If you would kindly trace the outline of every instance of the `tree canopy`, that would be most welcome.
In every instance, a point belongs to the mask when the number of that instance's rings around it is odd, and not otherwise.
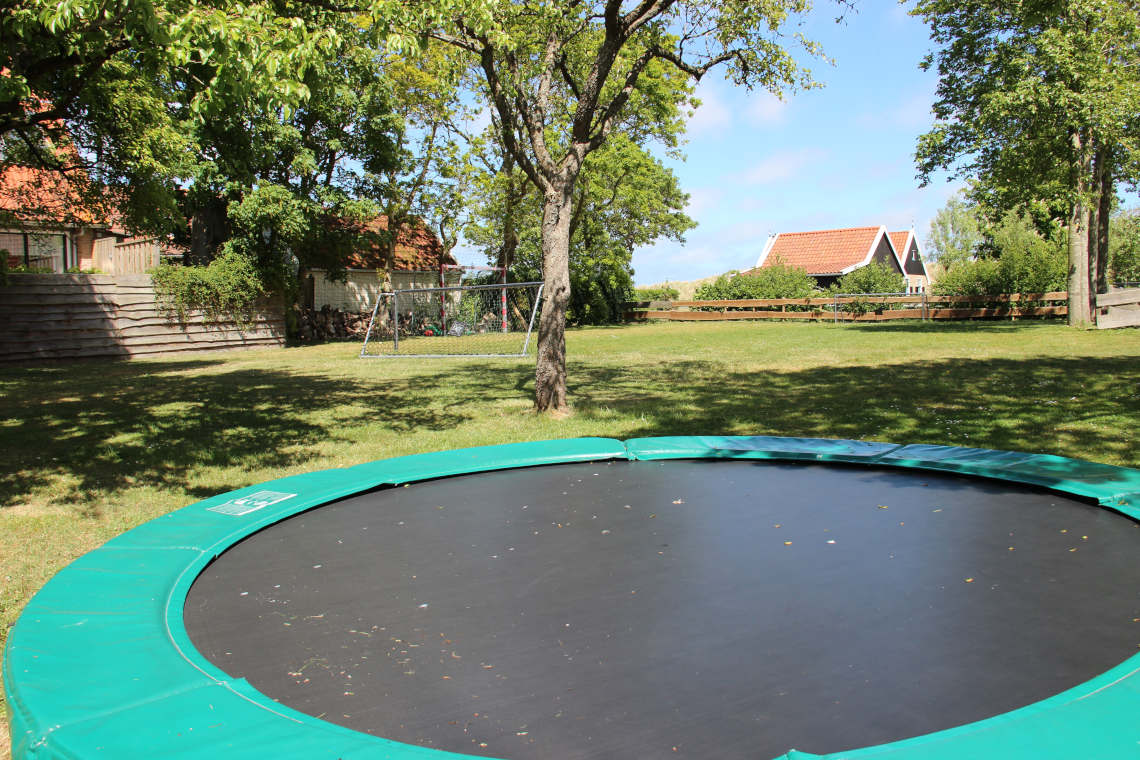
[[[1103,263],[1107,257],[1109,213],[1117,182],[1137,179],[1140,94],[1140,14],[1131,0],[1048,0],[1044,2],[1005,2],[1001,0],[918,0],[913,12],[928,21],[936,48],[923,64],[939,71],[935,126],[919,140],[916,154],[920,175],[927,181],[934,170],[945,167],[977,181],[975,192],[993,209],[1018,210],[1064,220],[1068,231],[1070,322],[1081,325],[1091,320],[1090,299],[1098,282],[1103,288]]]
[[[569,258],[575,189],[588,155],[601,147],[612,133],[634,133],[637,127],[626,123],[634,96],[661,107],[663,117],[675,106],[660,85],[673,74],[697,80],[720,65],[737,85],[776,91],[811,84],[810,75],[784,46],[791,41],[814,53],[817,47],[797,35],[785,36],[783,26],[797,13],[807,9],[807,0],[654,0],[551,3],[540,0],[522,0],[496,6],[489,29],[480,32],[463,16],[443,17],[430,31],[431,36],[466,52],[482,76],[504,148],[541,195],[543,212],[541,226],[545,304],[540,322],[536,368],[536,409],[567,412],[564,322],[572,293]],[[640,122],[652,134],[667,118]]]

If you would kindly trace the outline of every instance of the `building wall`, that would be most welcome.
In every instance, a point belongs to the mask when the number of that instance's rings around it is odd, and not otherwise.
[[[371,311],[383,289],[383,275],[375,270],[349,270],[346,283],[328,281],[321,270],[312,270],[313,307],[319,310],[325,306],[343,311],[356,312]],[[439,286],[439,273],[432,271],[397,271],[392,273],[392,289],[430,288]],[[445,284],[449,286],[458,285],[462,274],[456,270],[445,271]]]
[[[917,293],[925,292],[929,286],[929,279],[924,272],[923,264],[920,258],[917,243],[912,239],[904,260],[904,270],[908,284],[908,292]]]
[[[883,235],[871,259],[871,263],[878,263],[883,264],[896,271],[902,273],[900,267],[890,243],[888,236]]]

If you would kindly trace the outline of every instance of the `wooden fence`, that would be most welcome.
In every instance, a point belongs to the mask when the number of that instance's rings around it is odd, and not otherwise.
[[[758,319],[872,322],[902,319],[940,320],[947,319],[1042,317],[1067,315],[1067,293],[1062,291],[1037,294],[1017,294],[974,296],[901,295],[825,296],[809,298],[631,302],[626,304],[625,319],[629,321],[642,321],[652,319],[688,321],[754,320]]]
[[[1102,329],[1119,327],[1140,326],[1140,288],[1130,288],[1097,295],[1096,300],[1097,313],[1096,317],[1097,327]]]
[[[160,253],[158,242],[154,239],[131,239],[118,244],[112,236],[95,240],[93,244],[93,268],[102,272],[114,275],[144,274],[159,265]]]
[[[280,298],[260,304],[248,323],[239,324],[232,320],[212,321],[200,313],[191,313],[184,325],[157,304],[150,275],[44,275],[11,274],[8,286],[0,289],[0,363],[15,363],[45,359],[65,359],[89,357],[120,357],[278,346],[284,345],[284,309]]]

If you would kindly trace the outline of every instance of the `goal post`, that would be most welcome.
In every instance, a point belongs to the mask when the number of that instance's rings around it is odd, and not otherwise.
[[[523,282],[397,290],[381,293],[374,304],[368,328],[360,354],[361,358],[407,357],[526,357],[540,305],[543,288],[543,282]]]

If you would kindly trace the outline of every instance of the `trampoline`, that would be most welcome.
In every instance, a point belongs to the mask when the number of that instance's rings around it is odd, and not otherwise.
[[[287,478],[207,499],[130,531],[65,568],[31,600],[11,632],[3,663],[15,758],[268,757],[434,760],[462,756],[505,758],[1028,758],[1119,757],[1140,755],[1140,523],[1140,471],[1059,457],[952,447],[769,437],[691,437],[547,441],[417,455]]]

